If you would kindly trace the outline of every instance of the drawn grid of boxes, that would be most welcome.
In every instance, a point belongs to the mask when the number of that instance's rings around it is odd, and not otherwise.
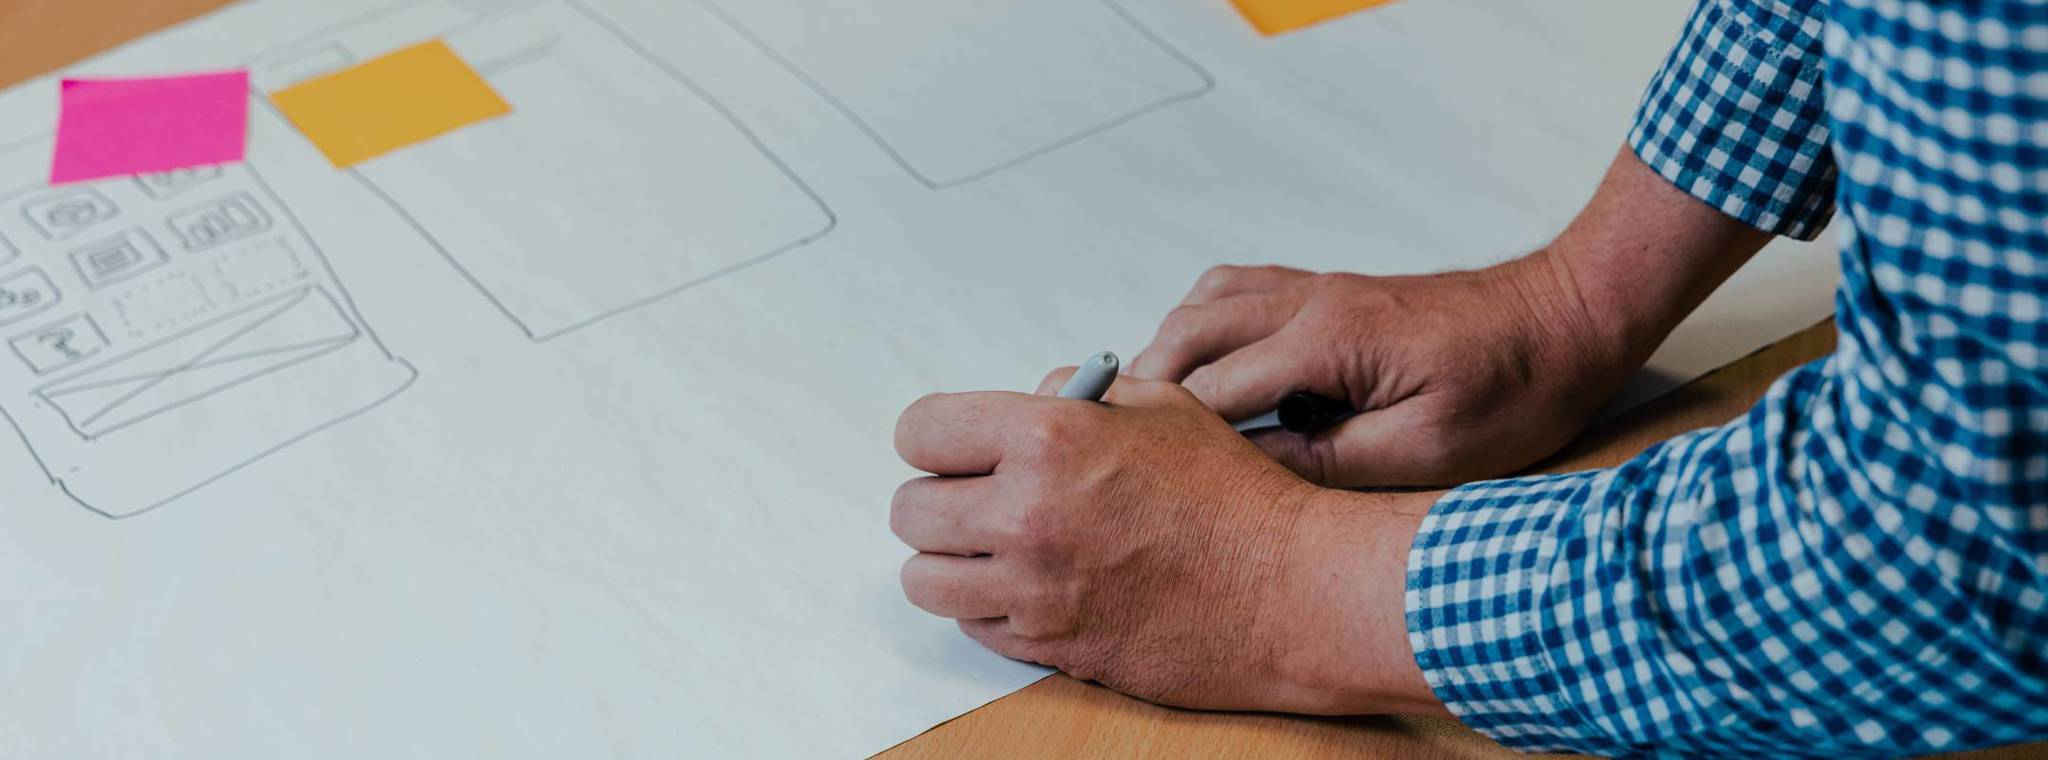
[[[193,169],[53,188],[39,182],[0,194],[0,330],[8,349],[0,357],[0,412],[21,436],[52,481],[80,503],[110,517],[124,517],[161,505],[320,429],[376,406],[410,385],[417,373],[386,349],[363,321],[319,249],[250,165]],[[0,157],[0,164],[20,169],[43,166],[21,155],[47,156],[47,147]]]
[[[117,518],[166,504],[331,425],[368,411],[410,386],[418,374],[372,333],[318,248],[252,164],[196,169],[52,188],[36,180],[48,143],[0,151],[0,189],[0,248],[0,410],[53,482],[82,505]],[[838,224],[832,210],[745,125],[684,73],[661,61],[611,21],[576,0],[424,0],[375,11],[251,58],[256,85],[269,92],[425,39],[442,38],[513,104],[513,114],[359,164],[347,171],[419,233],[533,341],[555,338],[818,240]],[[988,176],[1208,89],[1210,77],[1108,0],[993,0],[954,4],[901,0],[704,2],[696,6],[750,40],[838,107],[918,180],[938,189]],[[624,91],[611,84],[651,80],[661,88]]]

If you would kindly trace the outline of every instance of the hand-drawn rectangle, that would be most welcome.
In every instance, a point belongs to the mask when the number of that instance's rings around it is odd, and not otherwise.
[[[10,340],[10,347],[18,358],[36,374],[40,375],[69,367],[91,358],[107,348],[109,340],[87,313],[79,313]]]
[[[422,36],[440,35],[454,52],[474,65],[512,106],[512,113],[360,164],[352,171],[414,226],[531,339],[542,342],[816,240],[835,226],[830,210],[741,123],[686,76],[649,54],[610,21],[572,0],[545,1],[481,12],[454,2],[425,2],[306,44],[325,50],[344,45],[346,57],[365,58]],[[259,60],[298,61],[303,57],[286,51]]]
[[[287,238],[272,237],[237,246],[220,252],[213,257],[211,267],[215,281],[226,296],[237,302],[244,302],[300,286],[313,277],[306,258]]]
[[[919,181],[933,188],[952,187],[985,177],[1174,103],[1200,96],[1214,86],[1208,74],[1111,0],[979,0],[975,2],[932,2],[928,0],[851,0],[822,4],[805,0],[703,0],[859,126]]]
[[[171,215],[166,222],[187,251],[200,251],[266,231],[271,227],[271,217],[257,201],[246,193],[240,193],[200,207]]]
[[[31,268],[21,272],[0,278],[0,325],[12,324],[50,309],[61,300],[61,295],[48,276],[40,268]]]
[[[131,278],[163,264],[167,261],[167,256],[160,246],[145,231],[133,227],[117,237],[102,240],[73,250],[68,254],[76,271],[89,287],[96,289]]]
[[[40,389],[39,395],[54,406],[83,437],[96,438],[184,404],[199,402],[262,375],[331,353],[356,340],[360,335],[326,291],[314,287],[283,295],[220,318],[199,329],[125,357],[121,361]]]
[[[33,228],[47,240],[54,241],[66,240],[117,216],[120,210],[102,193],[90,187],[72,187],[45,194],[23,203],[22,212]]]

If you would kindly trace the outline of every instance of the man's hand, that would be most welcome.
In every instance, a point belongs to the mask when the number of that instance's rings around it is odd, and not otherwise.
[[[1271,411],[1287,393],[1306,390],[1348,402],[1365,413],[1312,437],[1272,430],[1255,441],[1288,467],[1317,482],[1340,486],[1447,484],[1508,474],[1558,450],[1636,372],[1670,331],[1769,238],[1689,197],[1623,149],[1589,206],[1554,243],[1533,255],[1484,270],[1406,277],[1317,274],[1282,268],[1220,268],[1206,273],[1131,366],[1137,377],[1179,381],[1228,419],[1243,420]]]
[[[1179,385],[1120,377],[1103,404],[1043,396],[1064,380],[1064,371],[1048,379],[1039,396],[1003,393],[933,395],[905,411],[896,432],[896,447],[910,465],[936,475],[907,482],[895,496],[890,520],[897,535],[920,552],[902,568],[904,590],[914,605],[960,622],[963,631],[1001,654],[1054,667],[1146,699],[1185,707],[1327,713],[1438,711],[1407,644],[1402,599],[1408,546],[1433,494],[1394,501],[1318,489],[1271,461]]]
[[[1276,429],[1255,434],[1253,439],[1278,460],[1312,480],[1337,486],[1445,484],[1513,471],[1555,450],[1569,440],[1632,372],[1591,336],[1587,314],[1541,255],[1485,270],[1412,277],[1372,277],[1340,273],[1318,274],[1284,268],[1216,268],[1205,274],[1181,306],[1168,315],[1152,344],[1131,365],[1136,376],[1180,382],[1224,417],[1241,421],[1270,411],[1289,393],[1306,390],[1345,401],[1365,413],[1319,435],[1303,436]]]

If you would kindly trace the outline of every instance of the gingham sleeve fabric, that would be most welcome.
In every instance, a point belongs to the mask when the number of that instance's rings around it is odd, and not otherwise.
[[[1476,484],[1446,494],[1423,522],[1409,558],[1407,606],[1411,645],[1435,693],[1464,722],[1516,748],[1629,756],[1656,754],[1892,758],[2048,738],[2048,315],[2048,3],[1939,4],[1914,0],[1836,0],[1826,12],[1825,112],[1839,175],[1843,280],[1838,291],[1839,349],[1831,356],[1788,374],[1742,419],[1673,439],[1614,469]]]
[[[1703,0],[1692,14],[1677,46],[1651,81],[1627,140],[1633,150],[1650,167],[1673,184],[1732,217],[1764,231],[1810,240],[1826,227],[1832,215],[1835,168],[1827,149],[1829,134],[1821,99],[1823,0]]]

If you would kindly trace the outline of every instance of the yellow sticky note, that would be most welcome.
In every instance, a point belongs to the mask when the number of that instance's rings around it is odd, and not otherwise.
[[[437,40],[415,45],[270,94],[278,109],[340,169],[384,154],[511,111],[510,105],[479,75],[442,42]]]
[[[1368,8],[1385,4],[1392,0],[1233,0],[1240,13],[1261,33],[1269,36],[1279,34],[1344,16]]]

